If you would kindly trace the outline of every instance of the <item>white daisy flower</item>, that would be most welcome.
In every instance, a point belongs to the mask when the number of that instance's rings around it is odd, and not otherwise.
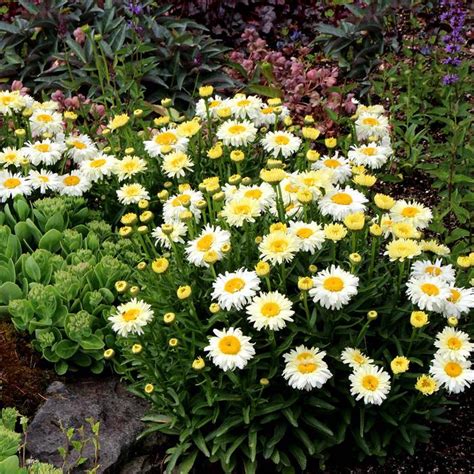
[[[228,146],[231,145],[236,147],[245,146],[253,142],[256,138],[257,130],[255,126],[250,121],[246,120],[241,121],[227,120],[218,127],[217,134],[218,139],[223,142],[223,144]]]
[[[54,112],[58,110],[59,108],[59,103],[53,100],[50,100],[42,102],[37,101],[33,100],[30,104],[31,109],[35,111],[38,110],[50,112]]]
[[[325,234],[323,228],[315,222],[311,222],[307,223],[301,221],[297,222],[290,222],[289,231],[291,233],[298,239],[300,251],[306,251],[312,254],[321,249],[325,240]]]
[[[270,132],[266,133],[265,137],[261,140],[264,150],[276,157],[283,156],[281,157],[287,158],[297,152],[301,145],[301,139],[290,132],[284,131],[278,131],[276,132]]]
[[[299,173],[300,172],[294,173],[295,183],[299,186],[299,190],[311,190],[314,199],[320,198],[323,189],[327,192],[332,191],[334,183],[333,178],[333,173],[325,169],[320,169],[318,170],[312,170]]]
[[[275,231],[277,232],[272,232],[264,236],[259,246],[260,258],[265,261],[269,261],[273,264],[280,264],[292,261],[295,255],[300,249],[300,240],[293,233],[281,231]]]
[[[464,360],[470,357],[470,353],[474,351],[474,344],[470,342],[468,334],[464,332],[448,326],[436,335],[436,338],[434,344],[438,349],[437,353],[443,356],[446,355],[451,359],[456,360]]]
[[[210,266],[203,260],[206,254],[211,251],[216,253],[220,261],[223,255],[222,250],[223,244],[229,244],[231,236],[230,232],[224,230],[218,226],[214,226],[207,224],[203,229],[200,235],[195,239],[188,242],[185,250],[188,261],[197,266],[202,266],[206,267]]]
[[[381,368],[369,364],[365,364],[353,371],[353,373],[349,377],[351,384],[351,394],[356,397],[356,400],[363,400],[365,404],[381,405],[384,400],[386,399],[391,387],[389,374]]]
[[[322,158],[311,165],[311,169],[316,170],[325,170],[330,172],[332,181],[336,184],[343,184],[346,180],[352,176],[352,171],[351,166],[348,160],[339,156],[337,152],[333,157],[323,156]]]
[[[254,297],[250,305],[246,307],[247,319],[253,324],[254,328],[258,330],[267,329],[276,331],[285,328],[288,322],[292,322],[294,313],[291,301],[285,296],[280,293],[275,291],[275,292],[262,293]]]
[[[245,222],[255,222],[255,218],[261,214],[261,206],[257,200],[250,198],[242,198],[234,197],[227,202],[221,212],[221,215],[231,227],[242,227]]]
[[[341,352],[341,360],[344,364],[349,365],[351,369],[355,370],[365,365],[371,365],[375,362],[364,354],[358,349],[347,347]]]
[[[435,355],[430,367],[430,373],[438,384],[438,385],[447,389],[449,393],[459,393],[464,391],[474,380],[474,372],[471,368],[471,362],[467,360],[458,360],[451,357],[447,354],[435,354]]]
[[[379,104],[366,106],[366,105],[361,104],[357,106],[356,115],[359,116],[364,113],[368,114],[371,114],[377,116],[383,115],[385,112],[384,106]],[[359,102],[352,99],[353,103],[357,103],[358,104]]]
[[[101,153],[99,153],[89,159],[83,160],[80,164],[80,170],[87,178],[93,182],[99,180],[104,177],[112,175],[116,165],[116,158],[110,155],[108,155]]]
[[[407,294],[411,302],[420,309],[423,310],[434,311],[439,313],[442,312],[446,301],[451,295],[449,288],[445,282],[435,277],[426,276],[419,278],[411,278],[407,283]]]
[[[173,178],[180,177],[184,177],[186,173],[192,171],[194,167],[194,164],[187,154],[180,151],[175,152],[164,155],[163,160],[161,167],[166,176]]]
[[[6,167],[13,166],[17,167],[21,165],[23,160],[25,159],[25,155],[22,149],[16,149],[11,147],[7,147],[0,151],[0,163]]]
[[[13,198],[18,195],[28,196],[32,191],[31,183],[28,177],[25,177],[18,173],[11,173],[8,171],[2,170],[4,171],[0,171],[0,202],[6,202],[9,198]]]
[[[117,175],[119,182],[132,177],[133,176],[146,170],[147,168],[147,164],[145,160],[137,156],[133,156],[129,155],[120,160],[116,160],[115,164],[114,173]]]
[[[46,139],[36,142],[28,142],[23,149],[24,153],[30,160],[33,165],[37,166],[42,164],[49,166],[58,162],[61,158],[62,153],[65,151],[65,144],[61,142],[53,141],[50,139]]]
[[[119,305],[115,314],[108,318],[112,323],[112,329],[122,337],[127,337],[130,333],[139,335],[143,334],[143,327],[147,325],[153,318],[154,314],[151,306],[143,301],[133,297],[132,300],[126,303]]]
[[[208,98],[207,101],[210,118],[217,118],[217,112],[220,108],[224,107],[229,106],[229,101],[226,99],[224,99],[218,95]],[[206,101],[201,98],[196,105],[196,115],[203,120],[207,120]]]
[[[172,233],[168,235],[163,232],[161,227],[157,227],[152,231],[152,235],[156,240],[156,245],[169,249],[172,247],[171,242],[183,244],[185,242],[183,238],[186,234],[188,229],[185,223],[179,221],[171,223],[173,227]]]
[[[269,127],[281,121],[290,114],[288,107],[281,105],[277,107],[271,106],[263,105],[261,109],[257,112],[253,118],[254,123],[258,127],[264,126]],[[278,113],[276,112],[278,108]]]
[[[33,189],[37,189],[41,194],[45,194],[48,191],[56,191],[59,189],[60,181],[58,174],[51,172],[47,170],[41,169],[40,171],[34,170],[30,170],[29,177],[30,183]]]
[[[148,200],[150,197],[148,192],[141,184],[137,183],[130,184],[126,184],[116,191],[119,202],[124,205],[135,204],[142,200]]]
[[[229,106],[231,109],[233,116],[241,119],[250,118],[252,119],[259,116],[262,105],[262,101],[259,97],[255,96],[246,96],[242,94],[238,94],[229,100]]]
[[[410,202],[403,200],[398,200],[390,210],[390,217],[394,222],[405,221],[410,222],[416,229],[424,229],[429,225],[433,217],[432,212],[430,209],[414,201]]]
[[[309,391],[315,388],[320,388],[334,375],[329,371],[327,363],[323,359],[326,353],[318,348],[314,347],[309,348],[301,344],[300,346],[283,355],[286,364],[283,372],[283,376],[291,387],[296,389]]]
[[[428,260],[423,260],[417,261],[412,264],[411,269],[410,277],[415,278],[420,278],[428,276],[436,277],[444,281],[449,284],[454,284],[456,277],[454,268],[451,264],[447,265],[442,265],[442,260],[437,258],[434,263]]]
[[[38,136],[47,133],[54,135],[63,132],[63,126],[62,117],[60,113],[56,112],[51,112],[39,109],[34,111],[29,119],[30,124],[30,128],[33,136]]]
[[[335,221],[342,221],[347,215],[359,212],[365,212],[366,208],[365,203],[369,201],[362,193],[347,186],[344,189],[336,187],[325,195],[318,203],[322,214],[325,216],[330,215]]]
[[[180,215],[183,211],[188,210],[192,213],[197,223],[200,219],[201,211],[197,206],[197,203],[203,200],[203,194],[199,191],[188,189],[176,195],[170,196],[163,206],[163,217],[165,222],[172,223],[180,221]],[[188,207],[184,206],[186,205],[190,202],[190,206]]]
[[[78,164],[85,160],[90,159],[98,152],[97,148],[89,136],[85,135],[80,135],[76,136],[69,136],[66,140],[66,144],[69,148],[68,155],[74,162]]]
[[[469,288],[449,287],[450,295],[445,301],[442,309],[443,315],[447,317],[454,316],[458,318],[463,314],[468,313],[474,306],[474,287]]]
[[[236,368],[243,369],[255,354],[255,350],[251,342],[251,338],[243,335],[242,331],[238,328],[232,328],[220,330],[214,329],[215,336],[209,338],[209,345],[203,349],[208,352],[208,356],[213,362],[216,365],[224,371],[233,370]]]
[[[67,175],[59,176],[59,183],[58,188],[61,195],[77,196],[81,196],[90,189],[92,183],[79,171],[73,171]]]
[[[167,153],[177,151],[186,152],[189,139],[185,137],[179,136],[176,130],[172,128],[166,128],[155,134],[152,139],[144,142],[145,149],[151,157],[159,157]]]
[[[19,91],[0,91],[0,113],[6,115],[12,112],[17,112],[26,106],[26,97],[21,95]]]
[[[319,303],[323,307],[329,309],[340,309],[349,303],[353,296],[357,294],[357,290],[359,278],[346,271],[333,265],[328,269],[322,270],[313,277],[313,288],[309,290],[309,294],[313,299],[315,303]]]
[[[352,146],[348,153],[348,158],[356,165],[361,166],[365,166],[371,169],[377,169],[383,166],[387,162],[389,157],[392,155],[393,151],[391,147],[379,145],[373,141],[368,144],[359,146]]]
[[[270,184],[264,182],[259,185],[246,186],[242,184],[239,188],[233,187],[234,189],[229,188],[232,185],[226,185],[223,189],[228,199],[231,197],[236,200],[247,199],[254,199],[258,204],[261,211],[263,211],[274,205],[276,196],[275,190],[273,188]]]
[[[226,310],[236,309],[239,310],[249,303],[256,294],[260,287],[260,280],[255,272],[242,268],[234,272],[226,272],[218,276],[213,285],[212,299],[216,299],[220,307]]]
[[[362,113],[358,118],[355,123],[356,133],[358,140],[363,140],[372,137],[378,137],[383,138],[389,134],[389,128],[388,119],[383,115],[367,113]]]

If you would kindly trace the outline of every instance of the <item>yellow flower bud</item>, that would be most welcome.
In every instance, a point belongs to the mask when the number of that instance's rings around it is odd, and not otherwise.
[[[428,324],[429,322],[428,315],[423,311],[414,311],[411,313],[410,320],[410,324],[415,328],[420,328]]]
[[[106,349],[103,354],[103,357],[108,360],[114,357],[115,353],[115,351],[113,349],[109,348],[110,349]]]
[[[264,261],[260,261],[256,264],[255,269],[256,272],[259,277],[265,277],[269,275],[270,271],[270,265],[266,262]]]
[[[205,85],[207,86],[203,86],[199,87],[199,95],[204,98],[210,97],[213,93],[214,89],[213,86],[209,85]]]
[[[143,348],[141,344],[134,344],[131,349],[132,353],[135,354],[139,354],[142,350]]]
[[[173,338],[169,339],[168,343],[170,347],[176,347],[179,343],[178,339],[176,338]]]
[[[306,159],[310,162],[316,162],[320,157],[320,153],[315,150],[311,150],[311,149],[307,151],[306,155]]]
[[[214,314],[218,313],[221,309],[219,305],[216,303],[212,303],[209,307],[209,311],[213,314]]]
[[[378,315],[378,312],[374,310],[372,310],[367,313],[367,317],[369,320],[373,320],[377,319]]]
[[[123,293],[127,291],[128,287],[128,283],[126,281],[120,280],[122,281],[117,281],[115,284],[115,288],[118,293]]]
[[[130,236],[133,232],[133,228],[129,226],[124,226],[119,229],[119,235],[122,237],[126,237]]]
[[[137,265],[137,269],[141,271],[145,269],[147,265],[146,262],[139,262]]]
[[[299,290],[303,291],[307,291],[311,289],[314,285],[313,281],[311,277],[299,277],[298,280],[298,286]]]
[[[146,384],[144,388],[144,390],[146,394],[150,394],[153,393],[154,389],[154,388],[153,384]]]
[[[382,235],[382,229],[379,224],[374,224],[370,226],[369,230],[371,234],[372,235],[377,237]]]
[[[350,261],[353,263],[360,263],[362,258],[360,254],[358,253],[351,253],[349,256]]]
[[[169,262],[167,258],[162,257],[155,259],[152,263],[152,269],[154,273],[160,274],[165,273],[169,266]]]
[[[192,364],[192,368],[197,371],[203,370],[205,366],[205,362],[203,358],[201,357],[199,357],[195,359]]]
[[[392,372],[395,374],[399,374],[408,371],[410,362],[409,359],[403,356],[397,356],[392,360],[390,364]]]
[[[140,288],[137,286],[131,286],[129,290],[129,292],[132,297],[137,296],[140,291]]]
[[[163,320],[166,324],[170,324],[174,322],[176,318],[176,316],[174,312],[168,312],[163,316]]]
[[[471,260],[469,256],[459,256],[457,259],[457,265],[462,268],[469,268],[471,265]]]
[[[192,290],[190,286],[188,285],[184,286],[180,286],[177,291],[177,295],[180,300],[183,300],[188,298],[191,296]]]
[[[336,147],[337,143],[337,139],[333,137],[334,138],[326,138],[324,141],[326,147],[330,149]]]

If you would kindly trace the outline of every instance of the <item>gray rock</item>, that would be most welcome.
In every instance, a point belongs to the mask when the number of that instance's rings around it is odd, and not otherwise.
[[[61,429],[61,425],[66,429],[70,427],[78,428],[82,426],[87,427],[86,417],[100,422],[100,446],[99,461],[100,467],[98,473],[117,471],[117,465],[124,460],[145,425],[140,420],[148,408],[147,402],[131,394],[113,377],[101,379],[91,378],[68,384],[57,382],[52,383],[46,393],[47,400],[38,411],[28,429],[27,438],[27,449],[32,458],[51,463],[59,467],[63,464],[57,448],[66,445],[66,436]],[[79,473],[94,466],[94,449],[92,443],[88,443],[82,455],[88,458],[88,462],[71,472]],[[85,431],[87,438],[91,433],[88,427]]]

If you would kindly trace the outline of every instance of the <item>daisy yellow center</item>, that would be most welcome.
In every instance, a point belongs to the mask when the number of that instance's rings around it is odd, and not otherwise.
[[[445,365],[444,369],[446,374],[451,377],[455,378],[459,376],[462,372],[463,370],[460,364],[456,362],[449,362]]]
[[[246,204],[238,204],[234,206],[233,210],[236,215],[245,215],[250,214],[251,210],[250,206]]]
[[[171,132],[164,132],[162,133],[157,135],[154,140],[156,144],[164,146],[169,146],[173,145],[177,142],[177,138],[176,135]]]
[[[271,318],[276,316],[280,314],[281,309],[279,305],[277,303],[273,302],[267,302],[262,306],[261,311],[262,315],[268,318]]]
[[[139,315],[140,314],[140,310],[135,308],[127,310],[122,314],[122,318],[127,322],[135,321]]]
[[[335,169],[341,166],[341,165],[339,161],[335,159],[328,159],[324,161],[324,165],[329,168],[334,169]]]
[[[362,380],[362,384],[365,389],[370,391],[374,391],[378,388],[379,384],[379,382],[378,378],[372,375],[365,375]]]
[[[379,121],[376,119],[372,117],[368,117],[362,120],[364,125],[375,126],[379,124]]]
[[[44,123],[48,123],[52,121],[53,120],[51,116],[52,115],[44,114],[40,114],[37,116],[37,120]]]
[[[263,194],[261,190],[259,189],[252,189],[245,192],[244,196],[251,199],[259,199],[262,195]]]
[[[38,177],[37,178],[44,183],[48,183],[50,180],[48,176],[44,175],[38,175]]]
[[[131,161],[127,162],[122,165],[123,169],[127,172],[131,172],[137,169],[138,169],[138,165],[134,161]]]
[[[73,141],[72,144],[73,147],[77,149],[82,150],[88,147],[87,146],[87,145],[80,141]]]
[[[287,240],[283,239],[277,239],[270,243],[270,249],[271,251],[276,253],[283,252],[288,248],[288,244]]]
[[[222,102],[218,100],[214,100],[210,102],[209,105],[210,108],[214,108],[220,105],[221,103]]]
[[[324,288],[329,291],[333,292],[337,292],[341,291],[344,287],[344,283],[342,279],[338,277],[332,276],[327,278],[326,278],[323,284]]]
[[[179,207],[179,206],[187,204],[187,203],[189,200],[190,199],[188,195],[179,195],[174,198],[172,202],[173,207]]]
[[[360,365],[361,364],[365,362],[365,358],[360,354],[355,354],[353,357],[353,362]]]
[[[441,275],[442,271],[439,267],[435,266],[429,266],[425,268],[425,273],[435,276],[437,276]]]
[[[298,191],[298,187],[290,183],[285,186],[285,191],[289,193],[296,193]]]
[[[180,156],[173,158],[171,161],[171,166],[175,167],[179,167],[183,166],[186,160],[186,157],[184,156]]]
[[[261,111],[262,114],[266,115],[270,114],[274,112],[274,108],[272,107],[266,107],[267,108],[263,108]]]
[[[21,181],[17,178],[7,178],[3,183],[4,187],[8,189],[13,189],[17,187],[21,184]]]
[[[439,295],[440,292],[438,287],[435,285],[431,283],[424,283],[420,287],[423,292],[424,293],[429,296],[435,296]]]
[[[14,100],[10,97],[8,96],[2,96],[4,97],[0,97],[0,101],[2,104],[3,105],[8,105]]]
[[[245,100],[242,100],[238,102],[237,101],[237,106],[241,107],[245,107],[250,105],[252,103],[248,100],[244,99]]]
[[[230,279],[226,282],[224,286],[224,290],[228,293],[235,293],[241,290],[245,287],[245,282],[242,278],[236,277]]]
[[[44,152],[49,152],[50,150],[50,145],[48,144],[38,144],[34,146],[37,151]]]
[[[462,345],[462,344],[461,340],[457,337],[453,336],[454,337],[450,337],[447,341],[447,346],[452,350],[457,350],[461,349]]]
[[[345,193],[336,193],[335,195],[331,197],[332,202],[339,205],[348,205],[352,204],[353,200],[351,196],[349,194]]]
[[[66,176],[68,177],[64,178],[63,183],[67,186],[74,186],[80,183],[80,178],[76,176]]]
[[[451,289],[451,295],[448,299],[451,303],[455,303],[460,299],[461,295],[461,294],[458,290],[454,289]]]
[[[303,352],[299,354],[298,355],[296,358],[298,361],[301,361],[308,358],[312,358],[313,356],[314,355],[310,352]]]
[[[374,156],[376,153],[376,148],[372,147],[367,147],[361,150],[361,152],[367,156]]]
[[[228,132],[233,135],[238,135],[242,133],[246,130],[246,127],[242,125],[238,124],[236,124],[229,127]]]
[[[313,231],[309,228],[301,228],[297,230],[296,234],[299,238],[304,239],[306,239],[312,236],[313,235]]]
[[[97,159],[92,161],[91,160],[90,166],[93,168],[99,168],[103,166],[106,162],[106,160],[104,159]]]
[[[275,138],[275,143],[278,145],[289,145],[287,144],[291,141],[290,140],[287,136],[281,135],[277,135]]]
[[[304,362],[299,364],[298,365],[297,367],[299,372],[303,374],[307,374],[315,372],[317,370],[318,366],[316,363],[312,362]]]
[[[238,354],[241,348],[241,344],[238,338],[234,336],[230,335],[229,336],[225,336],[220,339],[219,344],[219,348],[221,352],[227,355],[234,355]]]
[[[14,162],[16,159],[17,154],[12,152],[4,155],[4,161],[9,162]]]
[[[197,247],[199,251],[204,252],[209,250],[214,242],[214,236],[211,234],[207,234],[200,238],[197,243]]]
[[[401,213],[403,216],[404,217],[408,218],[412,218],[416,216],[420,211],[418,208],[412,206],[408,206],[404,208]]]

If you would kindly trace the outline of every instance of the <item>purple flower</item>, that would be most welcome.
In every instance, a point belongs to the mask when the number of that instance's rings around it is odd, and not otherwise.
[[[442,84],[446,86],[454,84],[459,81],[459,76],[456,74],[455,74],[449,73],[451,74],[446,74],[442,79]]]
[[[143,5],[137,2],[137,3],[130,1],[127,6],[128,9],[131,14],[134,15],[138,16],[142,14],[143,12]]]

